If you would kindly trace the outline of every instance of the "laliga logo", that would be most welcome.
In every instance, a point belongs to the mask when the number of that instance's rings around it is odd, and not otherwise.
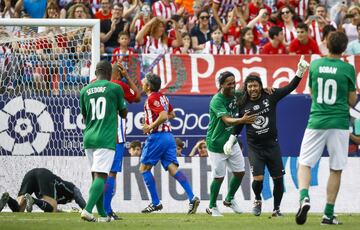
[[[46,110],[46,105],[34,99],[24,99],[21,97],[17,97],[8,102],[0,111],[0,145],[2,149],[12,153],[12,155],[30,155],[36,153],[41,153],[46,147],[50,139],[51,134],[54,130],[54,126],[53,121],[50,115]]]

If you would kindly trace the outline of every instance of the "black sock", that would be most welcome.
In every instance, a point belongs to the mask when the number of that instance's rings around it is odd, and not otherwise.
[[[278,210],[280,208],[280,204],[283,196],[284,191],[283,178],[284,177],[280,177],[280,178],[273,179],[274,186],[273,190],[274,202],[274,210]]]
[[[253,180],[252,184],[252,188],[253,190],[255,195],[255,199],[257,200],[261,200],[261,194],[263,186],[263,181],[261,181]]]
[[[11,197],[10,196],[7,203],[9,207],[12,211],[13,212],[19,212],[20,208],[20,207],[17,201]]]
[[[46,201],[34,198],[33,199],[35,204],[41,209],[45,212],[51,212],[53,211],[53,207],[47,202]]]

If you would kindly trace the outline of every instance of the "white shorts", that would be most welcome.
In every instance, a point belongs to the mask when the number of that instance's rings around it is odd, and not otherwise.
[[[349,138],[349,130],[335,129],[306,129],[301,146],[300,154],[299,159],[299,163],[310,167],[314,167],[317,162],[321,157],[326,145],[329,155],[329,165],[331,169],[336,170],[341,170],[345,168],[347,161],[348,156]]]
[[[223,153],[218,153],[212,152],[208,150],[209,158],[211,163],[212,171],[212,177],[215,178],[221,178],[225,177],[227,171],[227,167],[229,168],[231,172],[244,172],[245,170],[245,164],[243,155],[240,147],[238,143],[236,143],[232,148],[232,155],[226,155]]]
[[[113,161],[114,160],[115,150],[107,149],[85,149],[85,153],[87,157],[91,167],[91,172],[97,172],[104,173],[108,174],[110,172]]]

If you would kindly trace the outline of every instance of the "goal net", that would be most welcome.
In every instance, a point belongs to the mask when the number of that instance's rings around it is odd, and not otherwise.
[[[86,20],[2,19],[0,26],[0,169],[0,192],[8,191],[11,187],[11,194],[15,195],[20,187],[22,178],[27,171],[36,167],[45,167],[67,179],[74,177],[71,167],[80,171],[82,167],[88,168],[86,164],[83,165],[82,133],[83,125],[79,107],[79,92],[93,77],[95,63],[100,59],[99,45],[100,24],[98,20]],[[88,173],[86,169],[77,173]]]

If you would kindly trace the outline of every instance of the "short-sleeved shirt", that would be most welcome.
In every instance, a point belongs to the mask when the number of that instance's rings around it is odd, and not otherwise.
[[[309,76],[309,86],[312,91],[312,102],[309,120],[307,127],[311,129],[348,129],[349,113],[348,96],[349,92],[355,91],[356,87],[355,86],[356,81],[355,78],[355,70],[353,66],[338,59],[330,58],[322,58],[311,62]]]
[[[210,151],[218,153],[223,153],[223,147],[226,142],[233,131],[234,126],[230,126],[225,124],[221,117],[228,116],[234,118],[238,117],[238,111],[237,100],[242,96],[242,92],[236,92],[235,96],[230,98],[226,97],[220,92],[213,96],[210,102],[210,107],[209,111],[210,117],[210,121],[207,133],[206,140],[207,147]]]
[[[116,28],[115,30],[110,37],[108,41],[104,43],[105,47],[118,47],[118,34],[123,31],[126,23],[127,22],[123,20],[125,19],[120,19],[120,21],[116,24]],[[101,32],[102,33],[106,34],[111,30],[111,26],[112,22],[111,19],[107,19],[105,20],[101,20],[100,28]]]
[[[289,47],[289,51],[290,53],[303,54],[320,54],[320,51],[318,46],[315,40],[309,38],[307,44],[301,44],[299,40],[296,38],[290,43]]]
[[[272,42],[269,42],[265,44],[262,49],[261,54],[286,54],[286,50],[285,46],[281,43],[276,48],[270,43]]]
[[[169,113],[173,111],[173,108],[168,99],[166,96],[159,92],[152,92],[148,97],[144,105],[145,121],[146,124],[150,126],[151,124],[155,122],[161,112],[165,111]],[[171,126],[169,121],[166,121],[158,126],[153,128],[152,133],[163,132],[170,132],[171,130]]]
[[[81,113],[85,118],[86,127],[84,131],[84,149],[96,149],[103,148],[115,150],[117,139],[117,128],[118,120],[117,116],[119,111],[126,109],[126,103],[124,99],[124,93],[121,87],[118,85],[109,81],[103,80],[98,80],[83,88],[80,93],[80,101]]]

